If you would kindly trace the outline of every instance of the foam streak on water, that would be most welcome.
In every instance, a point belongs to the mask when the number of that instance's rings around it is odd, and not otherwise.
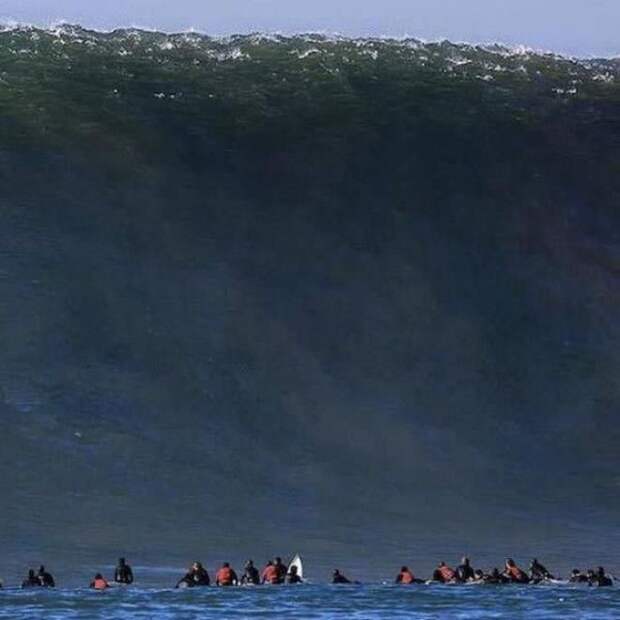
[[[300,587],[215,589],[185,590],[128,589],[99,592],[84,590],[30,591],[4,591],[0,593],[0,618],[15,620],[41,618],[48,620],[140,619],[247,618],[273,617],[292,618],[355,618],[360,619],[391,618],[427,619],[454,618],[510,618],[549,619],[584,618],[594,620],[620,617],[620,591],[616,588],[606,590],[583,587],[499,587],[487,586],[460,587],[422,586],[416,587],[380,586],[307,586]]]

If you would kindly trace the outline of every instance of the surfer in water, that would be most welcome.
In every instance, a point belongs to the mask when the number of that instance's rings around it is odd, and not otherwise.
[[[89,588],[101,591],[106,589],[110,587],[108,582],[102,575],[101,573],[97,573],[94,578],[91,582]]]
[[[432,580],[433,582],[444,583],[454,583],[456,580],[456,572],[451,568],[445,564],[445,562],[441,561],[433,573]]]
[[[476,583],[483,583],[485,579],[485,575],[482,569],[476,569],[474,572],[474,576],[472,581]]]
[[[228,562],[225,562],[216,574],[215,581],[215,585],[225,587],[238,585],[239,581],[237,575]]]
[[[420,582],[420,580],[417,580],[414,575],[407,566],[402,566],[395,580],[395,583],[403,585],[408,585]]]
[[[469,557],[463,557],[460,564],[456,570],[456,579],[460,582],[466,582],[473,581],[475,577],[475,573],[473,568],[471,566]]]
[[[298,565],[292,565],[287,575],[287,584],[300,584],[304,582],[299,575],[298,569]]]
[[[200,562],[196,561],[192,565],[184,577],[176,584],[175,588],[210,586],[210,578],[206,570]]]
[[[281,584],[285,583],[286,578],[288,570],[286,565],[284,565],[280,557],[276,557],[274,561],[274,567],[276,568],[278,575],[278,583]]]
[[[508,558],[505,564],[505,568],[502,574],[509,582],[527,584],[530,580],[527,574],[523,570],[518,567],[512,558]]]
[[[596,572],[590,571],[592,574],[592,576],[589,580],[591,585],[595,585],[599,587],[608,587],[613,585],[613,579],[605,573],[605,569],[601,566],[599,566]]]
[[[340,569],[334,569],[332,576],[332,584],[351,584],[352,582],[343,574],[338,570]]]
[[[508,583],[509,580],[501,573],[497,567],[495,567],[490,574],[484,576],[484,582],[490,584],[501,584]]]
[[[41,582],[39,578],[35,573],[34,569],[29,569],[28,574],[26,578],[22,583],[21,587],[23,589],[37,587],[41,587]]]
[[[133,573],[131,568],[126,562],[125,558],[120,558],[114,574],[114,582],[121,584],[129,585],[133,583],[134,579]]]
[[[580,570],[576,568],[572,570],[571,575],[568,582],[575,583],[588,583],[589,579],[587,574],[585,574]]]
[[[280,578],[280,574],[278,570],[274,565],[272,561],[268,561],[263,571],[261,580],[263,584],[277,585],[281,583]]]
[[[42,587],[51,588],[55,588],[55,581],[53,577],[50,573],[46,571],[44,566],[41,564],[38,574],[38,578]]]
[[[245,565],[244,572],[241,582],[244,585],[260,585],[260,575],[258,569],[256,569],[252,560],[248,560]]]
[[[530,564],[530,580],[534,583],[539,583],[546,580],[554,579],[554,576],[547,570],[545,566],[538,562],[537,558],[534,558]]]

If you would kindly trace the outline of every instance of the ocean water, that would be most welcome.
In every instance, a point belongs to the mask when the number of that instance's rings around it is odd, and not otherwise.
[[[620,241],[620,61],[569,58],[441,42],[330,39],[322,36],[214,38],[127,30],[103,34],[67,25],[49,30],[0,27],[0,470],[0,575],[15,586],[29,566],[48,565],[64,592],[0,592],[0,613],[9,618],[228,617],[277,613],[286,617],[466,616],[617,616],[613,593],[592,590],[366,588],[183,592],[167,591],[194,557],[209,567],[300,552],[318,582],[337,566],[365,583],[378,583],[405,562],[426,576],[441,558],[453,562],[465,554],[487,570],[511,555],[524,566],[535,555],[556,572],[601,565],[620,575],[620,387],[620,296],[617,289]],[[122,554],[131,559],[141,590],[95,594],[77,589]]]
[[[616,588],[601,589],[576,586],[422,586],[402,587],[390,585],[332,586],[326,585],[218,589],[214,587],[190,590],[128,588],[96,592],[84,589],[45,591],[6,590],[0,593],[0,618],[14,620],[41,618],[48,620],[139,619],[248,618],[270,617],[310,619],[328,618],[387,619],[504,618],[551,619],[582,618],[607,620],[620,617],[620,590]]]

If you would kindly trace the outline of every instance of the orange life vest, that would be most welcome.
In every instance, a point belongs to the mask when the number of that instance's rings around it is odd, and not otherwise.
[[[408,585],[413,583],[415,578],[411,571],[404,571],[400,573],[400,583]]]
[[[526,575],[521,569],[516,566],[510,566],[507,570],[509,575],[512,580],[521,582],[526,580]]]
[[[216,583],[227,586],[233,584],[233,570],[229,567],[221,567],[217,573],[216,578]]]
[[[454,579],[456,575],[454,570],[447,566],[444,566],[439,568],[439,572],[446,583]]]
[[[103,590],[109,587],[109,586],[108,582],[104,579],[94,579],[92,587],[97,590]]]
[[[271,584],[278,584],[280,580],[280,574],[278,568],[272,565],[266,567],[263,572],[263,581],[267,582]]]

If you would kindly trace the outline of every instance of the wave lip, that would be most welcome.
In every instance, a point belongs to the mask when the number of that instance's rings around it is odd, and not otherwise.
[[[0,33],[21,33],[33,36],[45,34],[59,38],[84,39],[95,41],[135,41],[150,40],[154,38],[171,42],[184,42],[190,44],[203,44],[214,43],[226,45],[242,42],[247,45],[286,44],[296,41],[312,44],[333,45],[353,45],[359,48],[378,46],[387,46],[417,51],[424,50],[452,49],[467,53],[486,53],[505,58],[551,58],[576,62],[587,63],[598,60],[603,61],[620,62],[620,56],[613,56],[608,58],[580,57],[558,53],[548,49],[538,48],[523,44],[512,45],[497,41],[482,42],[452,41],[444,38],[434,39],[417,38],[406,35],[401,37],[394,36],[350,37],[336,33],[304,31],[287,34],[282,33],[258,32],[246,34],[212,35],[206,32],[191,28],[183,31],[171,32],[135,26],[123,28],[103,29],[90,28],[61,20],[53,22],[45,27],[5,18],[0,20]]]
[[[215,37],[195,30],[173,33],[135,28],[114,29],[109,31],[88,29],[79,25],[60,22],[45,28],[9,21],[0,26],[0,45],[14,55],[40,54],[44,56],[54,55],[54,49],[63,49],[61,60],[70,60],[83,48],[101,56],[107,54],[120,57],[130,56],[158,63],[173,61],[179,65],[188,64],[196,66],[206,63],[266,63],[270,54],[281,52],[300,64],[297,69],[324,72],[336,76],[347,66],[372,64],[375,71],[382,71],[385,67],[401,65],[403,69],[412,68],[460,79],[468,79],[505,86],[511,81],[527,81],[537,84],[544,78],[549,82],[548,92],[554,96],[566,98],[578,95],[584,82],[601,88],[612,86],[620,76],[620,61],[616,59],[578,59],[524,46],[511,47],[498,43],[483,44],[455,43],[446,40],[428,41],[413,38],[349,37],[320,33],[304,33],[291,35],[260,33]]]

